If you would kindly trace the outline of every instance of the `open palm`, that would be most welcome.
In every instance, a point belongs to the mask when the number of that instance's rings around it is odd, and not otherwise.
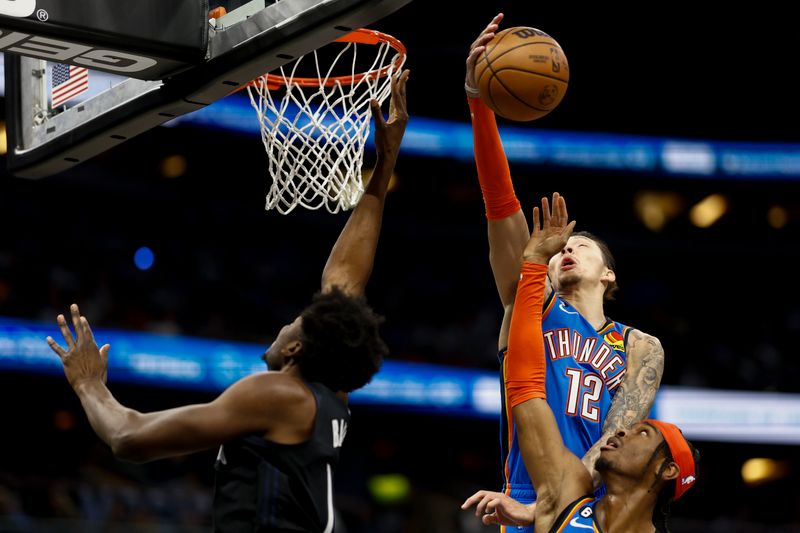
[[[565,199],[557,193],[553,193],[552,208],[546,197],[542,198],[541,217],[541,226],[540,221],[540,208],[534,207],[533,213],[533,228],[530,239],[524,250],[523,255],[525,261],[547,264],[552,256],[560,252],[566,245],[575,225],[575,221],[569,222]]]

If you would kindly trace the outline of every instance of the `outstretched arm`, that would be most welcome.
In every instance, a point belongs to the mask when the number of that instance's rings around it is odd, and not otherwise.
[[[500,12],[487,26],[472,44],[466,62],[465,88],[467,92],[472,122],[475,161],[486,210],[490,263],[501,302],[505,310],[505,314],[498,341],[498,348],[505,348],[508,344],[508,331],[519,275],[522,253],[530,236],[528,225],[515,194],[508,164],[498,130],[495,115],[480,98],[475,74],[476,64],[495,35],[504,16]],[[547,280],[545,298],[552,288]]]
[[[476,65],[487,44],[495,35],[503,18],[502,12],[496,16],[472,44],[467,58],[465,87],[467,91],[472,121],[475,161],[486,210],[491,266],[501,301],[504,306],[512,305],[519,274],[522,252],[530,236],[528,226],[513,188],[509,167],[500,138],[494,114],[479,97],[475,72]]]
[[[408,119],[406,104],[406,87],[409,71],[407,70],[392,79],[391,86],[392,94],[388,121],[384,120],[378,101],[371,101],[371,109],[375,124],[375,143],[377,154],[377,159],[372,176],[360,201],[351,214],[331,252],[322,275],[322,291],[327,293],[334,285],[349,295],[362,295],[372,270],[380,231],[385,198],[390,178],[394,169],[403,136]]]
[[[315,406],[313,396],[293,378],[285,374],[273,373],[256,374],[243,379],[231,386],[212,402],[147,413],[142,413],[124,406],[115,399],[105,384],[109,346],[97,347],[87,320],[80,316],[78,307],[74,303],[71,307],[72,323],[76,333],[74,339],[63,315],[59,315],[58,323],[67,345],[66,350],[48,336],[47,342],[62,361],[67,379],[79,398],[93,429],[120,459],[142,462],[213,448],[238,437],[254,433],[283,438],[303,431],[302,422],[308,423],[308,413],[314,413]],[[265,405],[270,407],[270,417],[264,416]]]
[[[548,531],[563,506],[591,490],[591,477],[579,459],[565,447],[552,411],[546,401],[546,366],[544,344],[541,327],[543,302],[545,297],[547,266],[550,258],[561,250],[568,240],[575,223],[569,223],[565,201],[557,193],[553,195],[553,213],[546,198],[542,200],[542,224],[540,229],[538,207],[533,210],[533,231],[523,253],[523,264],[515,299],[511,321],[508,349],[505,359],[505,384],[508,406],[512,412],[522,456],[538,497],[535,509],[536,531]],[[481,491],[466,501],[463,508],[475,504],[488,515],[483,517],[484,523],[502,523],[528,526],[533,520],[532,506],[523,506],[505,496]]]
[[[538,209],[534,209],[532,234],[523,254],[524,261],[514,306],[506,364],[506,388],[523,458],[537,494],[536,520],[537,530],[547,531],[563,506],[591,490],[591,477],[578,458],[565,447],[552,411],[546,400],[545,376],[546,370],[545,352],[541,329],[542,311],[548,262],[552,256],[560,251],[566,243],[575,223],[569,223],[565,200],[554,193],[552,214],[546,198],[542,202],[542,226],[540,230]]]
[[[594,486],[598,487],[601,481],[600,474],[593,468],[600,453],[600,448],[620,428],[628,429],[648,416],[651,409],[662,378],[664,363],[664,351],[658,339],[637,330],[632,330],[629,335],[630,342],[626,348],[627,354],[627,370],[622,382],[613,399],[603,426],[603,435],[586,453],[582,461],[592,475]]]

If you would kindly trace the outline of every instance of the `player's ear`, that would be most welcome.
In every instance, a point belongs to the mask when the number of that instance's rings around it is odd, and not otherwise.
[[[609,283],[617,281],[616,280],[616,275],[614,271],[610,269],[606,268],[606,269],[605,273],[601,277],[601,281],[605,281]]]
[[[674,461],[670,461],[666,468],[665,468],[661,474],[661,478],[666,482],[677,479],[680,474],[680,469],[678,465]]]
[[[302,350],[303,346],[301,340],[294,340],[286,343],[281,350],[283,356],[287,358],[293,358],[297,356]]]

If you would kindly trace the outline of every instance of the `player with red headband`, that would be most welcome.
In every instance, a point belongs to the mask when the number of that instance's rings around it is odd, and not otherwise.
[[[665,509],[669,502],[679,499],[696,481],[696,464],[700,456],[675,425],[657,420],[645,420],[628,429],[619,429],[601,448],[595,467],[602,477],[608,493],[598,500],[594,497],[592,475],[577,456],[565,447],[552,411],[546,400],[545,375],[545,353],[541,325],[548,261],[562,250],[571,234],[575,223],[569,223],[564,199],[555,194],[552,211],[546,198],[542,200],[542,226],[539,225],[539,209],[534,207],[532,235],[522,255],[524,260],[511,323],[505,382],[509,406],[517,423],[518,439],[524,462],[539,498],[534,509],[496,492],[481,491],[467,500],[461,508],[476,505],[476,513],[487,524],[497,523],[520,526],[533,526],[536,532],[568,533],[588,530],[610,532],[633,531],[638,532],[667,531]]]

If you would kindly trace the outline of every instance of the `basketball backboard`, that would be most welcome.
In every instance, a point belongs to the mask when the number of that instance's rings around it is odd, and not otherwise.
[[[83,0],[79,3],[67,3],[56,0],[0,0],[0,50],[5,51],[5,77],[8,139],[8,167],[17,176],[37,178],[61,172],[158,125],[211,104],[255,78],[397,10],[412,0],[292,0],[235,2],[237,6],[220,18],[210,19],[208,0],[171,0],[168,11],[161,0],[139,0],[133,4],[104,0]],[[86,99],[53,108],[53,70],[56,63],[89,69],[89,88],[94,72],[102,73],[101,91],[94,87]]]

